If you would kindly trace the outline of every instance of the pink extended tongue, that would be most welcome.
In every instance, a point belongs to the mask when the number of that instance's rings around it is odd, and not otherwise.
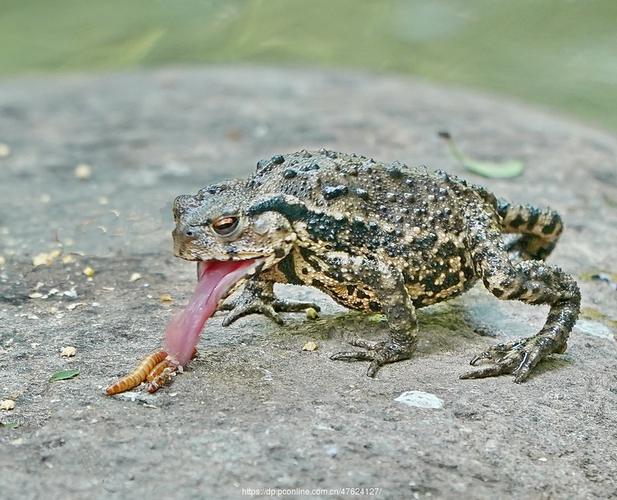
[[[215,261],[199,262],[198,267],[198,284],[186,308],[175,315],[167,326],[165,338],[165,350],[173,360],[182,366],[188,363],[199,340],[200,333],[206,322],[215,312],[219,302],[230,288],[245,274],[248,268],[255,264],[256,259],[239,261]]]

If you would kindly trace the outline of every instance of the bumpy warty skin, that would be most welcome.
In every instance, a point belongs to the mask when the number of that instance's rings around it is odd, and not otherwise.
[[[494,347],[471,361],[486,360],[484,366],[463,376],[469,377],[514,373],[516,382],[526,379],[535,364],[548,354],[565,351],[567,338],[578,315],[580,296],[577,285],[568,274],[543,262],[555,245],[563,228],[560,216],[552,210],[510,204],[479,187],[441,171],[431,172],[424,168],[411,168],[399,162],[386,164],[358,155],[323,150],[277,155],[258,163],[255,174],[246,180],[237,180],[206,187],[195,196],[178,196],[173,208],[177,225],[174,235],[176,255],[191,260],[212,260],[265,258],[259,272],[247,278],[241,298],[222,309],[231,309],[226,325],[251,312],[263,313],[280,323],[279,311],[299,311],[299,305],[276,299],[272,286],[275,282],[307,285],[318,288],[348,308],[386,314],[392,336],[383,342],[356,341],[352,344],[366,350],[338,353],[333,359],[371,361],[368,375],[374,375],[382,364],[411,357],[418,336],[415,310],[460,295],[480,280],[497,298],[517,299],[530,304],[549,304],[551,308],[547,322],[538,335]],[[227,216],[236,223],[233,234],[221,238],[211,225]],[[519,235],[506,245],[503,234]]]

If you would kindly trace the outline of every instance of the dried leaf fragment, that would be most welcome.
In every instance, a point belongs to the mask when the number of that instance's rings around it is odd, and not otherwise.
[[[0,403],[0,410],[7,411],[13,410],[15,407],[15,401],[14,401],[10,399],[5,399],[7,400],[2,400]]]
[[[303,351],[311,351],[309,352],[316,351],[318,348],[318,346],[316,342],[312,341],[309,341],[305,343],[305,344],[302,348]]]
[[[90,278],[94,276],[95,272],[95,270],[90,266],[88,266],[82,270],[83,274]]]
[[[134,282],[140,280],[142,277],[143,276],[139,273],[135,272],[133,273],[132,273],[129,279],[130,282]]]
[[[169,293],[165,293],[160,295],[159,300],[164,303],[168,303],[173,302],[173,299]]]
[[[77,354],[77,349],[73,346],[67,346],[63,347],[60,353],[61,357],[73,357]]]

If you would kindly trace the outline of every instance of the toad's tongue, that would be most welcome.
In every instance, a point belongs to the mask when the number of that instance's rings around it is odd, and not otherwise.
[[[236,282],[243,277],[250,268],[256,265],[258,259],[250,259],[241,261],[211,261],[198,263],[198,284],[186,308],[172,318],[166,329],[165,344],[165,351],[180,365],[184,365],[190,360],[202,329],[208,318],[214,314],[219,302]]]

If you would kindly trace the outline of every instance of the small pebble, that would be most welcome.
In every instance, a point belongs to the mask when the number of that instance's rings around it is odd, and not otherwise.
[[[303,351],[314,351],[318,349],[318,346],[316,342],[312,341],[308,341],[302,348]]]
[[[438,409],[443,408],[444,402],[442,400],[433,394],[420,391],[405,391],[394,400],[411,407]]]
[[[87,164],[82,163],[77,165],[74,171],[74,173],[75,177],[81,180],[85,180],[89,179],[92,175],[92,168],[91,166]]]
[[[315,320],[319,318],[319,315],[316,309],[310,307],[306,309],[306,315],[307,319],[311,320]]]
[[[129,279],[130,282],[134,282],[140,280],[142,277],[143,276],[139,273],[135,272],[133,273],[132,273]]]
[[[73,346],[66,346],[64,347],[63,347],[60,353],[62,357],[73,357],[76,355],[77,351],[75,347]]]
[[[11,152],[10,148],[7,144],[1,143],[0,144],[0,158],[5,158],[9,156]]]
[[[15,401],[14,401],[10,399],[8,399],[0,401],[0,410],[5,411],[9,411],[14,409],[15,407]]]

